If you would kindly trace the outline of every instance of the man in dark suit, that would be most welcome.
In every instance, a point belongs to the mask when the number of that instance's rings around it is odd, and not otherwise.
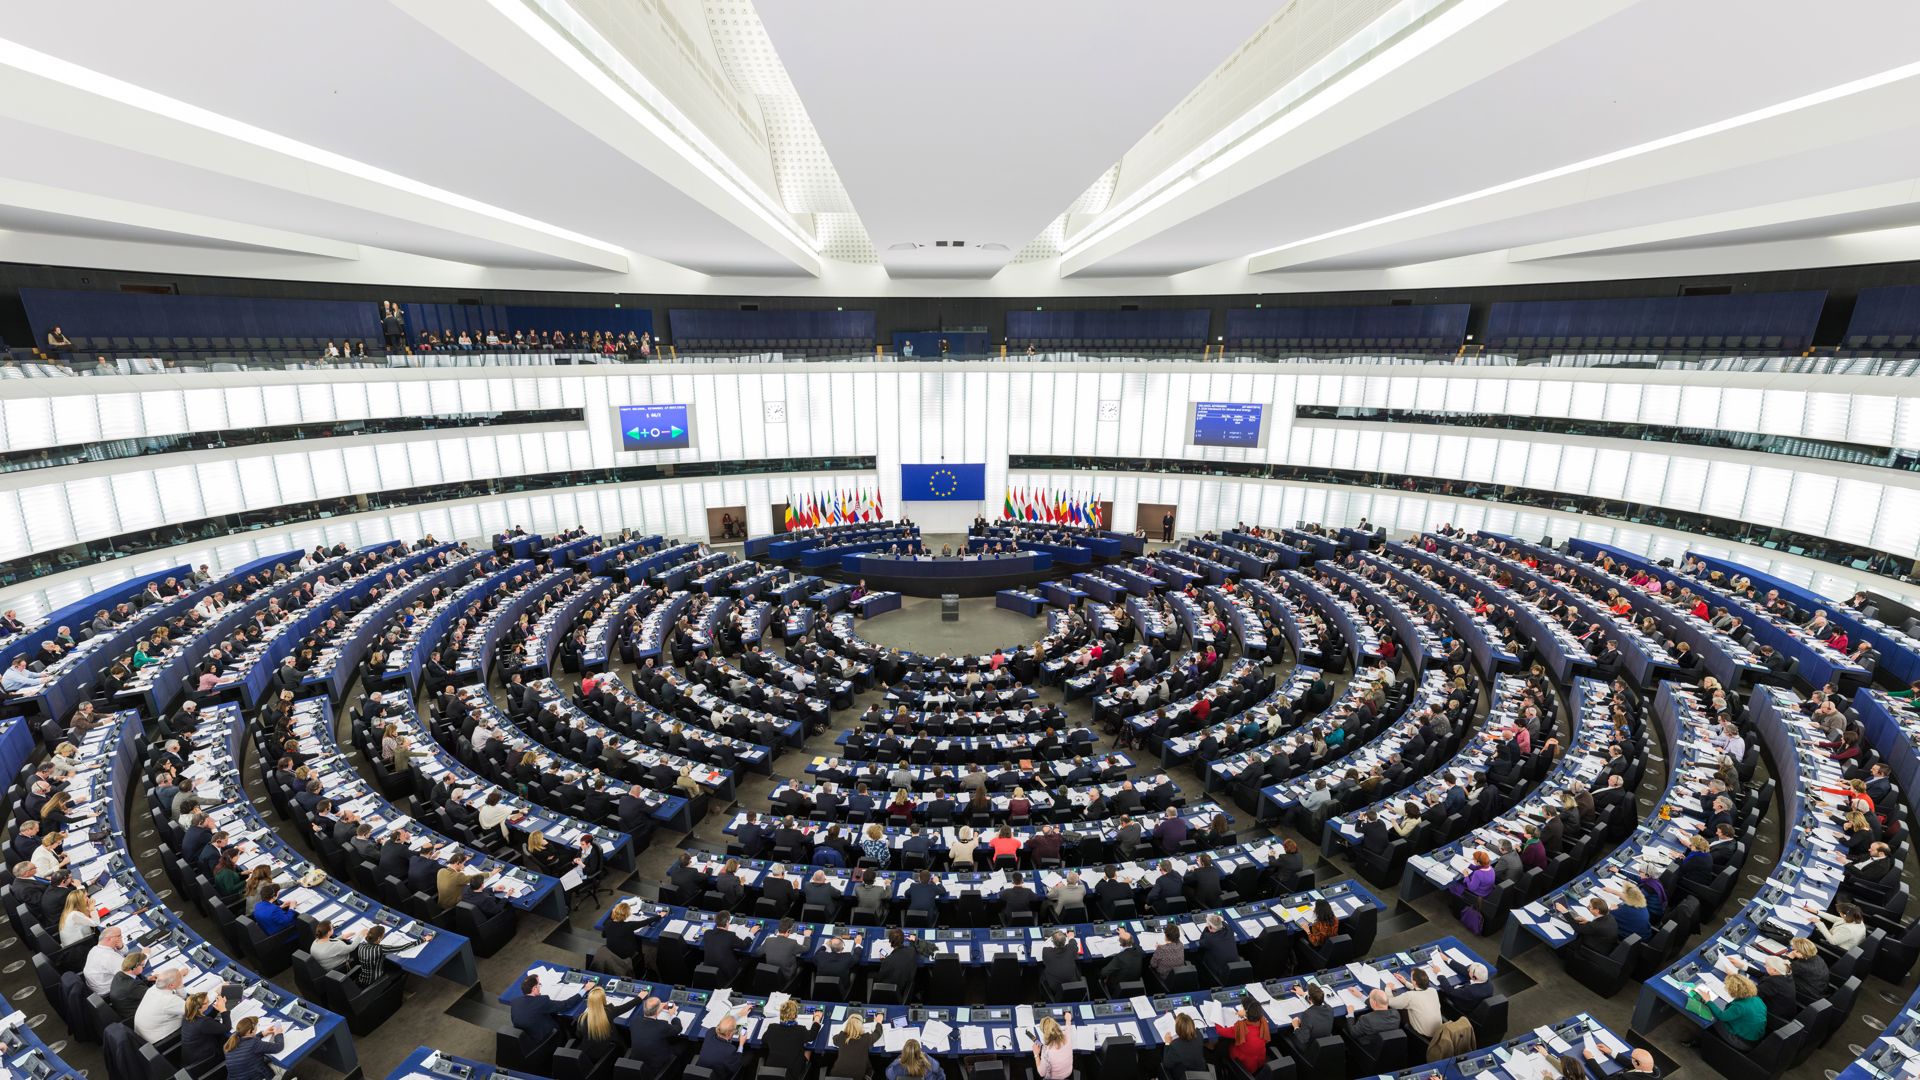
[[[684,900],[696,900],[709,886],[710,880],[708,875],[693,865],[692,854],[688,852],[682,852],[675,864],[667,873],[669,882]]]
[[[1154,831],[1155,842],[1162,852],[1169,855],[1177,854],[1184,846],[1188,835],[1188,825],[1177,809],[1169,807]]]
[[[1380,821],[1376,811],[1368,810],[1365,814],[1360,828],[1361,836],[1359,847],[1370,854],[1384,855],[1391,844],[1391,834],[1384,822]]]
[[[871,985],[888,984],[899,989],[903,999],[911,999],[918,968],[918,954],[914,947],[906,943],[905,936],[899,928],[891,928],[887,933],[890,951],[880,962],[872,977]]]
[[[1094,896],[1100,907],[1101,912],[1105,917],[1112,918],[1118,903],[1122,901],[1130,901],[1134,899],[1134,893],[1131,887],[1117,878],[1117,866],[1109,864],[1104,868],[1103,877],[1094,887]]]
[[[948,894],[942,885],[934,879],[929,871],[922,869],[916,873],[913,881],[905,890],[906,910],[937,914],[939,901],[946,898]]]
[[[736,841],[743,857],[751,859],[758,858],[765,849],[767,838],[758,813],[749,811],[744,822],[736,830]]]
[[[109,1003],[124,1024],[131,1025],[141,1002],[151,985],[145,975],[145,952],[136,950],[123,958],[120,971],[111,980],[108,996]]]
[[[841,891],[836,889],[823,870],[815,870],[813,874],[802,890],[803,905],[822,908],[830,912],[835,911],[842,897]]]
[[[1241,959],[1234,933],[1226,924],[1224,918],[1216,913],[1208,915],[1202,933],[1192,947],[1192,960],[1215,982],[1224,981],[1231,964]]]
[[[1064,989],[1066,985],[1079,979],[1078,959],[1081,947],[1072,932],[1062,930],[1055,930],[1043,950],[1039,986],[1045,1000],[1056,1000],[1064,996]]]
[[[1214,865],[1211,855],[1203,852],[1197,856],[1195,868],[1186,876],[1185,887],[1190,893],[1195,906],[1202,909],[1219,907],[1223,892],[1222,872]]]
[[[1884,842],[1874,842],[1869,847],[1868,855],[1864,858],[1848,863],[1843,873],[1845,883],[1850,886],[1865,884],[1874,887],[1880,886],[1894,869],[1890,856],[1890,846]]]
[[[651,995],[641,1004],[640,1015],[632,1020],[630,1028],[630,1056],[642,1062],[645,1074],[651,1076],[667,1074],[680,1054],[679,1028],[673,1019],[678,1007]]]
[[[543,995],[538,974],[527,974],[520,983],[521,995],[510,1004],[512,1023],[520,1032],[520,1046],[523,1052],[530,1054],[558,1032],[560,1019],[570,1011],[568,1004]]]
[[[851,988],[851,974],[859,959],[858,950],[862,941],[860,937],[853,938],[851,944],[844,938],[836,935],[828,940],[824,947],[816,951],[812,958],[813,967],[818,976],[839,978],[843,988]]]
[[[1117,989],[1122,983],[1142,980],[1144,971],[1145,955],[1131,931],[1121,927],[1116,933],[1121,950],[1109,957],[1100,969],[1099,977],[1106,992],[1111,996],[1119,994]]]
[[[408,875],[412,857],[412,853],[406,842],[408,834],[403,830],[394,830],[379,846],[378,872],[383,876],[404,880]]]
[[[1493,987],[1489,980],[1489,971],[1484,965],[1476,963],[1469,967],[1466,974],[1467,981],[1459,986],[1450,989],[1442,988],[1439,992],[1444,1004],[1449,1005],[1456,1014],[1465,1015],[1473,1011],[1493,995]]]
[[[1183,899],[1183,877],[1169,861],[1161,861],[1159,865],[1159,873],[1145,897],[1146,905],[1157,913],[1167,914],[1167,909]]]
[[[701,941],[703,958],[701,962],[719,970],[721,985],[730,984],[738,974],[740,966],[740,958],[745,952],[745,945],[730,927],[730,913],[723,911],[716,913],[713,926],[706,931]]]
[[[1566,917],[1573,926],[1576,937],[1576,944],[1598,954],[1604,955],[1612,952],[1620,939],[1617,923],[1604,899],[1596,896],[1590,898],[1588,905],[1588,914],[1584,916],[1573,913],[1563,904],[1555,904],[1555,910]]]
[[[1359,1049],[1370,1054],[1376,1054],[1380,1051],[1382,1037],[1389,1032],[1400,1030],[1402,1026],[1401,1013],[1390,1005],[1388,993],[1382,989],[1372,989],[1368,995],[1368,1010],[1349,1018],[1347,1025],[1347,1035]]]
[[[1325,1003],[1324,991],[1318,983],[1309,983],[1303,988],[1296,985],[1294,993],[1305,998],[1308,1003],[1307,1008],[1295,1016],[1292,1022],[1293,1031],[1291,1038],[1299,1045],[1311,1046],[1317,1040],[1332,1034],[1336,1015]]]
[[[1024,884],[1023,875],[1018,871],[1012,871],[1007,874],[1008,884],[1000,893],[1006,914],[1010,916],[1027,914],[1036,910],[1037,898],[1033,890]]]

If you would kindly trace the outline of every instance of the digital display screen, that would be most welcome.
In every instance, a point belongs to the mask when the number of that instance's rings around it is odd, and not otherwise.
[[[1263,405],[1216,402],[1195,402],[1193,406],[1193,444],[1203,446],[1244,447],[1256,447],[1260,445],[1263,411]]]
[[[618,422],[623,451],[649,451],[688,448],[692,442],[687,404],[670,405],[624,406],[618,408]]]

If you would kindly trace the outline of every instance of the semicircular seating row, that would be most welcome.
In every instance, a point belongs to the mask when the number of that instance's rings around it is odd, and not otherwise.
[[[1589,987],[1617,992],[1630,974],[1647,979],[1637,1028],[1745,950],[1758,959],[1778,935],[1826,925],[1795,905],[1830,906],[1852,871],[1827,870],[1842,769],[1819,759],[1820,705],[1765,687],[1750,706],[1662,678],[1768,674],[1760,653],[1698,616],[1688,601],[1715,592],[1703,579],[1669,574],[1652,593],[1593,564],[1497,537],[1442,535],[1326,559],[1325,536],[1232,534],[1072,577],[1038,647],[979,657],[924,657],[862,640],[841,587],[648,538],[595,568],[629,580],[623,592],[584,565],[600,545],[564,536],[580,567],[507,544],[490,556],[447,545],[338,554],[200,625],[174,651],[184,657],[264,611],[273,623],[235,636],[207,690],[260,709],[250,726],[235,704],[167,718],[179,744],[140,763],[135,711],[82,735],[90,813],[115,822],[137,787],[148,794],[163,868],[253,968],[271,977],[290,966],[307,1005],[230,962],[159,904],[125,851],[67,835],[68,861],[112,871],[97,880],[138,945],[213,987],[215,974],[292,1030],[276,1060],[352,1055],[346,1032],[379,1021],[403,973],[460,978],[512,937],[523,911],[561,919],[663,826],[682,830],[865,688],[883,685],[888,707],[839,740],[858,757],[819,759],[773,793],[771,814],[732,814],[730,858],[683,855],[657,900],[626,898],[593,974],[536,965],[547,996],[576,1010],[594,978],[614,1004],[652,995],[683,1006],[666,1047],[681,1065],[725,1015],[792,993],[801,970],[774,962],[797,931],[815,962],[809,992],[840,1027],[862,974],[867,1004],[890,1019],[876,1051],[915,1035],[935,1054],[1021,1055],[1032,1041],[1026,976],[1037,969],[1044,999],[1079,1016],[1074,1042],[1120,1065],[1157,1041],[1179,1013],[1232,1023],[1206,988],[1251,985],[1259,1011],[1285,1022],[1306,1006],[1292,995],[1310,970],[1334,1021],[1322,1039],[1275,1040],[1268,1068],[1338,1075],[1389,1071],[1425,1053],[1405,1027],[1371,1038],[1363,991],[1417,968],[1452,992],[1483,959],[1457,939],[1345,969],[1370,947],[1380,902],[1355,881],[1313,889],[1297,858],[1263,834],[1243,842],[1211,801],[1194,802],[1123,749],[1103,752],[1029,692],[1035,683],[1093,699],[1095,723],[1168,761],[1203,759],[1207,786],[1266,820],[1288,820],[1380,884],[1450,891],[1468,928],[1502,935],[1503,952],[1545,940]],[[1764,741],[1793,821],[1790,850],[1766,888],[1704,946],[1677,949],[1725,901],[1773,789],[1747,787]],[[1712,1062],[1724,1070],[1802,1060],[1846,1013],[1886,934],[1835,952],[1835,1000]],[[16,930],[47,948],[43,978],[74,1032],[107,1035],[114,994],[72,994],[75,953],[50,939],[39,913],[14,903]],[[1603,948],[1562,910],[1636,882],[1665,916]],[[341,934],[378,926],[392,970],[358,985],[316,960],[311,924],[324,917]],[[274,933],[223,894],[218,869],[258,868],[296,897],[304,918]],[[639,1060],[512,1034],[499,1043],[500,1065],[621,1072]],[[234,783],[242,730],[251,726],[272,802],[315,850],[318,866],[274,835]],[[1663,802],[1635,829],[1630,793],[1640,778],[1647,690],[1673,763]],[[1505,1039],[1505,1000],[1448,994],[1482,1047]],[[1162,935],[1194,959],[1163,974],[1124,962],[1124,944]],[[1548,675],[1505,676],[1525,654],[1558,679],[1585,670],[1627,682],[1572,679],[1564,744]],[[371,692],[350,715],[365,773],[335,743],[333,710],[357,675]],[[1558,1027],[1548,1043],[1626,1045],[1583,1014]],[[1543,861],[1506,877],[1475,862],[1550,844]],[[113,1038],[157,1068],[172,1048],[121,1026]],[[965,967],[985,967],[1000,1001],[965,1008]],[[1017,853],[995,858],[963,830],[1004,827]],[[1325,900],[1344,932],[1314,945],[1304,935]],[[1678,844],[1725,826],[1730,849],[1680,855]],[[176,695],[152,678],[134,688],[157,720]],[[553,659],[586,673],[575,694],[546,677]],[[1300,665],[1279,685],[1263,668],[1290,646]],[[1352,657],[1363,662],[1338,696],[1326,680]],[[1081,883],[1079,903],[1042,904],[1038,895]],[[1904,884],[1876,899],[1890,919],[1905,905]],[[636,665],[632,687],[605,672],[615,656]],[[510,679],[504,708],[484,688],[491,674]],[[850,843],[869,827],[884,857]],[[758,1046],[776,1021],[745,1024]],[[1492,704],[1473,731],[1481,682]],[[847,950],[839,975],[817,968]]]

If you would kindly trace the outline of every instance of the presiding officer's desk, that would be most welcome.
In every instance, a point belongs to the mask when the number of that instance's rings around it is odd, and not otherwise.
[[[1113,1038],[1128,1037],[1141,1047],[1157,1046],[1182,1012],[1210,1037],[1216,1025],[1228,1023],[1245,992],[1260,1000],[1271,1024],[1287,1024],[1307,1007],[1304,991],[1308,981],[1321,985],[1332,1012],[1343,1017],[1362,1010],[1368,987],[1396,987],[1417,968],[1426,968],[1435,986],[1451,989],[1465,983],[1467,968],[1484,962],[1456,939],[1449,938],[1411,950],[1321,972],[1211,991],[1037,1006],[867,1005],[859,1003],[800,1001],[800,1017],[823,1016],[808,1047],[817,1055],[831,1051],[831,1039],[850,1014],[880,1015],[883,1035],[874,1052],[895,1055],[908,1039],[917,1039],[930,1055],[1030,1055],[1037,1018],[1048,1014],[1073,1017],[1067,1028],[1076,1052],[1089,1053]],[[611,1007],[641,996],[655,996],[678,1007],[674,1019],[688,1039],[702,1039],[709,1027],[731,1012],[756,1048],[773,1019],[766,1016],[768,998],[723,990],[693,990],[628,978],[619,978],[537,962],[523,974],[538,975],[543,995],[583,1008],[585,991],[596,984],[605,990]],[[509,1005],[520,996],[521,976],[498,999]],[[634,1013],[630,1011],[615,1023],[627,1027]]]
[[[1042,550],[1024,549],[1017,553],[998,556],[963,555],[914,557],[879,554],[851,554],[840,557],[839,567],[846,576],[865,580],[870,587],[918,596],[936,596],[946,593],[985,596],[1010,585],[1025,584],[1038,579],[1054,565],[1058,554]]]
[[[317,868],[263,820],[241,785],[241,745],[247,729],[238,706],[230,703],[212,707],[197,730],[184,775],[195,780],[196,794],[212,821],[213,832],[226,832],[241,849],[236,861],[243,876],[258,865],[271,866],[284,898],[305,919],[332,921],[336,934],[358,938],[363,930],[376,924],[385,928],[387,945],[401,950],[390,954],[390,961],[408,973],[423,976],[440,975],[464,987],[479,977],[471,943],[461,935],[427,924],[370,898],[324,873],[315,885],[304,883]]]
[[[224,983],[241,986],[243,1000],[228,1011],[235,1020],[251,1014],[286,1028],[283,1048],[271,1060],[286,1069],[310,1056],[342,1073],[356,1069],[356,1052],[343,1019],[274,986],[218,950],[166,904],[137,869],[126,841],[126,804],[144,784],[140,769],[145,730],[137,713],[127,710],[83,737],[75,761],[80,769],[69,779],[67,791],[75,799],[70,828],[62,852],[75,881],[84,883],[102,916],[99,929],[122,927],[127,950],[140,949],[147,954],[147,971],[154,974],[179,967],[186,975],[183,993],[216,992]]]
[[[1751,724],[1764,745],[1779,782],[1784,821],[1782,850],[1767,880],[1736,914],[1658,975],[1644,982],[1634,1013],[1632,1028],[1650,1032],[1670,1008],[1705,1026],[1698,1014],[1685,1008],[1691,988],[1701,985],[1718,991],[1726,957],[1739,956],[1755,967],[1766,957],[1783,955],[1792,936],[1812,936],[1818,919],[1804,908],[1829,911],[1841,886],[1846,859],[1846,841],[1841,829],[1846,801],[1834,792],[1845,788],[1844,771],[1819,744],[1824,737],[1818,726],[1800,712],[1798,697],[1775,686],[1757,687],[1749,703]]]
[[[1576,939],[1571,925],[1554,913],[1555,903],[1577,910],[1592,893],[1605,892],[1610,906],[1618,902],[1611,897],[1626,883],[1638,881],[1641,869],[1656,877],[1681,858],[1691,837],[1704,834],[1709,809],[1706,800],[1721,752],[1708,740],[1715,728],[1711,717],[1683,684],[1663,680],[1655,697],[1653,713],[1659,724],[1670,764],[1666,786],[1658,802],[1627,839],[1587,870],[1514,911],[1503,932],[1502,955],[1516,956],[1543,942],[1558,950]],[[1542,785],[1531,802],[1535,809],[1521,823],[1539,824],[1556,809],[1540,800],[1566,790],[1558,775]],[[1607,745],[1605,739],[1586,751],[1593,759],[1579,762],[1572,776],[1592,786],[1601,779],[1601,761]],[[1604,736],[1610,735],[1605,711],[1590,716],[1584,705],[1580,710],[1581,721]],[[1519,844],[1525,838],[1509,827],[1504,834]],[[1457,860],[1451,868],[1457,877],[1460,867]]]

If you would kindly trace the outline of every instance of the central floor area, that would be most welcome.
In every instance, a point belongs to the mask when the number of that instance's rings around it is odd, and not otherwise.
[[[943,621],[941,612],[942,600],[935,598],[903,597],[901,609],[859,623],[860,636],[882,646],[931,654],[986,654],[998,648],[1010,651],[1034,644],[1046,631],[1045,617],[1030,617],[996,607],[992,598],[960,598],[958,621]]]

